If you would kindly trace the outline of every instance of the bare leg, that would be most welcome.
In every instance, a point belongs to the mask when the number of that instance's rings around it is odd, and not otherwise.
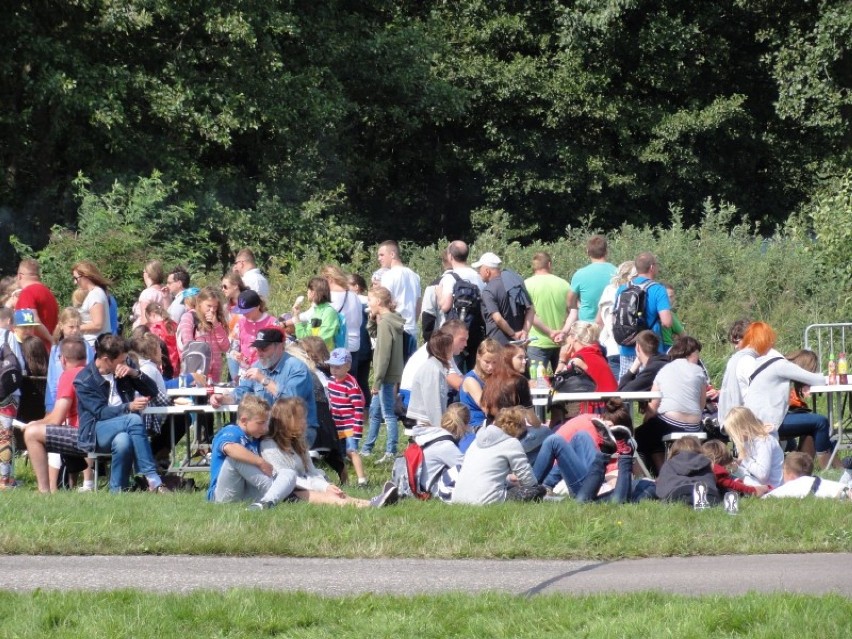
[[[331,492],[296,489],[294,492],[298,498],[311,504],[320,505],[348,506],[363,507],[369,507],[370,503],[368,500],[359,499],[348,496],[344,494],[336,494]]]
[[[806,453],[812,457],[810,458],[815,458],[816,454],[815,444],[814,437],[810,435],[803,435],[799,437],[798,447],[798,451]],[[828,459],[827,455],[824,461]]]
[[[348,451],[347,455],[352,463],[354,469],[356,473],[358,480],[362,480],[366,477],[364,472],[362,460],[360,454],[356,451]]]
[[[829,459],[831,455],[831,450],[824,452],[816,454],[816,459],[822,469],[825,470],[827,466]],[[843,467],[839,455],[835,455],[834,459],[832,462],[832,468],[838,469]]]
[[[45,445],[46,441],[46,426],[42,426],[37,425],[27,427],[24,431],[24,439],[28,453],[29,458],[35,475],[39,492],[44,493],[49,493],[51,487],[49,479],[47,453]]]

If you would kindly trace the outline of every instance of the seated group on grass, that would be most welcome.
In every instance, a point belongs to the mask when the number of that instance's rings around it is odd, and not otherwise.
[[[475,367],[463,376],[454,361],[467,344],[467,328],[459,321],[447,322],[403,365],[401,342],[402,324],[385,289],[375,288],[367,295],[376,342],[369,434],[362,454],[370,455],[383,420],[388,430],[385,456],[376,462],[392,461],[397,453],[395,389],[399,381],[412,441],[423,450],[418,492],[462,504],[486,504],[566,495],[578,501],[630,502],[650,498],[691,501],[693,485],[705,482],[711,503],[727,491],[756,496],[806,494],[833,496],[841,491],[825,479],[808,481],[814,455],[824,466],[832,450],[827,419],[807,410],[808,385],[823,383],[814,354],[802,350],[785,358],[774,350],[775,332],[763,322],[735,324],[730,337],[737,349],[728,363],[719,393],[713,389],[700,359],[701,343],[686,335],[677,335],[667,355],[659,355],[659,336],[648,330],[637,335],[636,358],[617,385],[618,390],[658,390],[662,397],[642,405],[643,423],[634,430],[631,414],[619,400],[570,407],[569,418],[542,425],[533,409],[524,348],[487,339],[478,344]],[[212,440],[209,500],[219,502],[248,501],[253,509],[265,509],[282,501],[378,507],[397,501],[399,486],[389,481],[371,501],[350,497],[314,466],[308,451],[319,448],[345,485],[347,457],[361,486],[367,485],[359,447],[365,419],[365,397],[351,372],[352,352],[347,348],[330,349],[328,336],[304,335],[298,344],[288,344],[287,330],[269,322],[261,299],[251,290],[237,294],[234,313],[251,315],[254,325],[242,320],[240,339],[250,356],[236,357],[240,382],[228,395],[211,395],[212,407],[239,404],[236,422],[221,429]],[[127,490],[133,468],[151,492],[166,492],[155,460],[170,452],[160,419],[142,413],[147,406],[168,404],[162,368],[173,360],[172,347],[184,348],[187,341],[207,341],[220,367],[228,348],[221,303],[215,291],[187,289],[181,299],[186,306],[177,329],[160,302],[152,302],[132,341],[104,332],[91,341],[80,336],[81,316],[73,309],[63,312],[56,330],[63,339],[47,357],[49,410],[45,417],[25,425],[24,438],[40,492],[57,490],[58,464],[49,462],[54,455],[82,457],[94,452],[111,456],[110,491]],[[598,391],[617,388],[595,324],[574,322],[559,355],[559,371],[589,378]],[[724,440],[701,441],[689,434],[700,434],[717,401]],[[803,455],[784,455],[778,438],[798,437]],[[659,479],[634,478],[637,453]],[[310,294],[325,303],[326,281],[315,277]],[[684,436],[673,445],[667,460],[663,438],[676,432]],[[92,468],[84,468],[84,490],[92,487]]]

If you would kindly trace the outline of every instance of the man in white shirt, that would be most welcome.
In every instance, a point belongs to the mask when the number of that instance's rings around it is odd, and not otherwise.
[[[250,248],[244,248],[240,250],[235,259],[233,270],[240,275],[246,287],[256,292],[263,298],[268,301],[269,297],[269,285],[267,280],[257,267],[254,255]]]
[[[403,357],[405,362],[417,348],[417,319],[420,313],[421,297],[421,284],[419,275],[403,264],[397,242],[389,240],[380,244],[377,253],[378,261],[382,269],[389,269],[381,275],[381,285],[389,290],[396,305],[396,310],[405,321],[404,330]]]
[[[446,254],[449,264],[449,268],[442,277],[436,288],[436,295],[440,305],[441,312],[445,315],[449,312],[453,305],[453,289],[456,282],[454,275],[475,285],[481,292],[485,287],[485,283],[478,272],[467,264],[469,249],[467,244],[459,239],[449,243]],[[474,314],[476,321],[471,325],[466,351],[462,355],[463,371],[469,371],[475,366],[476,351],[484,336],[484,326],[478,312]]]
[[[172,301],[168,309],[169,316],[174,322],[179,323],[182,316],[186,309],[184,302],[185,297],[187,297],[186,292],[190,286],[190,276],[187,270],[181,266],[177,266],[167,275],[166,286]]]

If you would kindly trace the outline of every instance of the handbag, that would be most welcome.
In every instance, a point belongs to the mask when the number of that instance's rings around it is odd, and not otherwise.
[[[596,383],[586,372],[579,368],[573,366],[554,375],[552,385],[554,392],[561,393],[573,393],[594,392],[596,389]]]

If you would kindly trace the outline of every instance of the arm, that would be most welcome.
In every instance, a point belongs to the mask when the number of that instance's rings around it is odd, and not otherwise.
[[[219,323],[214,325],[211,334],[211,338],[216,344],[221,352],[227,353],[230,347],[230,342],[227,329],[223,324]]]
[[[372,388],[375,392],[380,388],[390,363],[393,336],[392,329],[384,322],[378,321],[377,326],[376,344],[375,346],[373,364],[373,371],[374,379]]]
[[[232,442],[224,444],[222,451],[226,456],[236,461],[254,465],[266,475],[272,477],[274,469],[271,464],[258,455],[250,451],[239,443]]]
[[[513,451],[508,455],[508,460],[511,471],[515,476],[519,485],[525,487],[534,486],[538,484],[528,460],[527,455],[518,441],[517,451]]]
[[[452,293],[452,286],[443,286],[443,277],[441,281],[436,287],[435,290],[436,298],[438,302],[440,310],[444,313],[448,312],[452,306],[452,302],[453,298]]]
[[[664,327],[668,328],[672,326],[672,312],[669,310],[659,310],[659,318],[660,324]]]
[[[533,325],[533,323],[535,316],[535,309],[532,304],[527,310],[525,314],[523,326],[522,331],[524,335],[520,339],[525,339],[529,333],[530,330]]]
[[[716,474],[716,481],[717,485],[721,490],[728,491],[734,491],[744,495],[755,495],[760,496],[766,492],[766,487],[760,486],[764,489],[761,493],[756,486],[750,486],[726,473],[724,474]]]
[[[741,451],[739,463],[741,468],[760,483],[765,483],[769,477],[771,472],[771,467],[772,449],[770,444],[776,443],[774,439],[768,436],[758,440],[752,440],[747,447],[748,451]]]
[[[194,311],[190,310],[182,315],[177,328],[178,343],[181,345],[182,352],[190,342],[194,340],[195,336],[194,317],[195,319]]]
[[[80,330],[85,333],[99,333],[103,328],[106,310],[103,303],[98,302],[91,306],[89,310],[90,314],[90,321],[81,325]]]
[[[61,425],[65,423],[67,418],[68,410],[71,404],[71,400],[64,397],[56,400],[53,410],[41,419],[29,422],[28,426],[47,425]]]
[[[648,415],[656,415],[661,401],[660,399],[651,399],[648,404]],[[654,391],[659,392],[660,388],[658,384],[655,381],[652,385],[651,390]]]
[[[461,387],[463,390],[469,394],[477,405],[480,405],[483,389],[472,377],[465,377]]]
[[[495,311],[496,312],[491,313],[491,319],[504,334],[511,339],[516,339],[520,331],[516,333],[508,324],[499,312]]]

